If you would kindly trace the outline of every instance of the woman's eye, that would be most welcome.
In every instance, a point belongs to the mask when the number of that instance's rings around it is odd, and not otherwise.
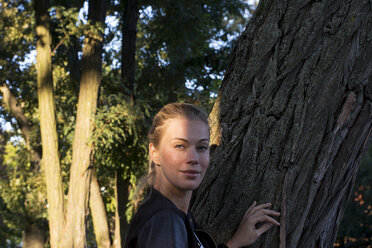
[[[208,148],[207,146],[200,146],[196,148],[201,151],[205,151],[209,149]]]
[[[183,145],[177,145],[174,147],[181,149],[185,148],[185,146]]]

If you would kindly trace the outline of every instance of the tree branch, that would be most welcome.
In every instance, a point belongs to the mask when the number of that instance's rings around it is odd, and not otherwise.
[[[2,91],[3,97],[3,102],[4,106],[9,112],[11,114],[14,116],[21,130],[22,135],[25,140],[26,144],[26,147],[29,152],[31,156],[31,161],[33,165],[34,165],[36,169],[39,168],[39,163],[41,159],[41,154],[33,148],[30,142],[31,132],[31,126],[24,113],[22,108],[18,103],[17,99],[16,98],[11,92],[7,84],[4,83],[0,88],[1,93]]]
[[[63,43],[67,38],[69,36],[67,33],[64,38],[58,43],[51,53],[51,56],[54,56],[54,54],[56,51]]]

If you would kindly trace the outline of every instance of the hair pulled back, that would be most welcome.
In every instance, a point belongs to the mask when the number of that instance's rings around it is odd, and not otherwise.
[[[206,114],[202,110],[195,106],[191,104],[185,103],[171,103],[166,105],[157,113],[153,119],[152,125],[149,131],[148,136],[148,142],[154,144],[156,148],[159,143],[162,136],[162,130],[164,126],[166,121],[171,119],[182,118],[190,119],[191,120],[198,119],[202,121],[208,125],[208,118]]]
[[[194,105],[186,103],[170,103],[161,108],[159,112],[154,116],[152,124],[148,134],[148,142],[154,144],[155,147],[158,147],[163,134],[163,130],[167,120],[175,119],[180,118],[185,118],[191,120],[200,120],[209,126],[208,121],[208,117],[206,113],[202,110]],[[147,186],[153,186],[155,175],[155,170],[154,166],[155,166],[154,162],[149,157],[149,169],[146,182]]]

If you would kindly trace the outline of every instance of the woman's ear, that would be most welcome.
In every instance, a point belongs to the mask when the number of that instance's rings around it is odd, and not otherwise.
[[[153,143],[149,143],[149,152],[151,160],[156,164],[159,164],[159,155],[158,151]]]

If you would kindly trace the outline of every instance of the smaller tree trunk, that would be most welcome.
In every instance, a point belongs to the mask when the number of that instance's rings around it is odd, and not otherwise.
[[[45,239],[44,232],[44,231],[39,228],[36,224],[32,224],[28,226],[25,231],[23,231],[22,243],[23,243],[22,247],[25,248],[44,248]]]
[[[129,184],[130,186],[129,178],[123,179],[124,169],[118,169],[115,173],[115,195],[116,201],[115,224],[115,248],[124,247],[126,234],[129,228],[129,224],[126,217],[126,213],[127,205],[129,201]]]
[[[111,243],[108,224],[107,220],[106,209],[102,198],[98,181],[95,168],[94,170],[93,168],[90,189],[90,207],[92,216],[95,235],[98,248],[110,248]]]
[[[120,227],[120,221],[118,209],[117,191],[115,188],[116,209],[115,210],[115,224],[114,237],[113,248],[121,248],[121,244]]]

